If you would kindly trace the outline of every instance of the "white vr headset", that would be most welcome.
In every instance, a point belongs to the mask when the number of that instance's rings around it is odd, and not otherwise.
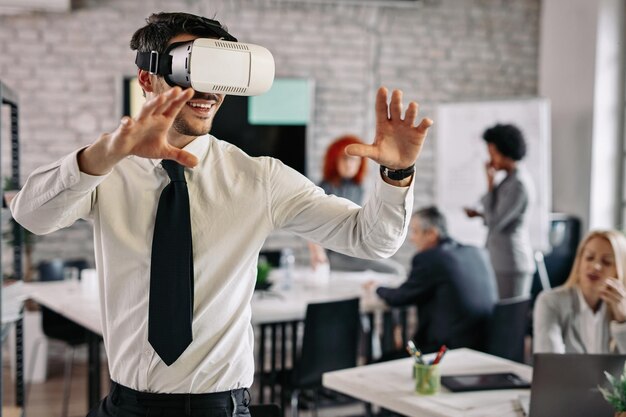
[[[275,69],[273,56],[266,48],[253,44],[239,43],[230,34],[226,33],[225,39],[199,38],[192,41],[173,43],[161,54],[156,51],[146,52],[137,52],[136,62],[138,67],[151,73],[164,76],[166,82],[171,86],[190,87],[199,92],[246,96],[259,95],[268,91],[273,83]]]

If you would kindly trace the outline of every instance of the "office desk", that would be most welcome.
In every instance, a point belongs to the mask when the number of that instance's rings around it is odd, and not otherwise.
[[[389,274],[385,274],[372,271],[353,272],[339,271],[331,271],[329,281],[324,284],[317,284],[310,268],[299,268],[295,270],[293,281],[289,288],[285,288],[280,270],[273,270],[270,274],[270,279],[274,284],[269,291],[255,291],[251,304],[253,325],[276,322],[286,322],[296,320],[302,320],[305,316],[307,305],[311,303],[326,302],[354,297],[359,297],[361,301],[361,312],[367,312],[378,311],[386,308],[385,303],[372,293],[365,292],[362,287],[365,282],[373,280],[385,285],[398,285],[404,278]]]
[[[410,417],[509,417],[519,417],[523,415],[517,401],[520,395],[529,395],[530,389],[481,391],[461,393],[449,393],[442,386],[442,392],[432,396],[421,396],[415,393],[412,376],[413,358],[397,360],[326,373],[323,376],[323,385],[328,388],[361,400]],[[532,375],[532,367],[469,349],[455,349],[447,352],[441,364],[441,375],[507,372],[513,372],[530,382]]]
[[[90,290],[80,283],[73,281],[53,281],[49,282],[24,283],[24,291],[26,296],[39,304],[48,308],[76,323],[86,329],[88,344],[88,387],[87,391],[88,399],[87,404],[90,409],[101,401],[100,364],[100,344],[102,337],[102,328],[100,319],[99,298],[98,293]]]
[[[265,324],[269,324],[270,330],[268,334],[275,335],[273,330],[277,326],[283,328],[302,321],[305,315],[307,303],[318,302],[361,296],[364,312],[384,308],[384,304],[374,296],[365,294],[362,289],[362,284],[371,279],[386,283],[397,282],[400,277],[368,271],[360,273],[348,272],[331,272],[329,285],[316,285],[310,280],[311,272],[307,267],[295,270],[294,281],[289,289],[284,288],[278,269],[271,278],[277,281],[271,291],[256,291],[251,301],[252,315],[252,324],[261,328],[260,358],[265,358]],[[102,335],[102,327],[100,319],[99,297],[97,291],[91,291],[79,282],[65,281],[28,283],[24,284],[24,291],[27,297],[84,327],[88,332],[89,347],[88,388],[88,405],[91,409],[101,400],[100,371],[100,343]],[[270,343],[272,350],[274,345]],[[259,366],[263,366],[264,360]]]

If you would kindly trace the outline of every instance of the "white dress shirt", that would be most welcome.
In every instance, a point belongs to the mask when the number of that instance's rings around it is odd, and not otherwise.
[[[577,286],[577,291],[580,304],[580,322],[581,338],[587,353],[594,354],[607,353],[607,346],[604,346],[606,327],[605,323],[606,319],[606,304],[601,301],[601,305],[599,309],[594,312],[585,300],[581,290]]]
[[[11,211],[18,222],[34,233],[46,234],[70,225],[80,218],[92,219],[94,227],[95,256],[100,288],[104,344],[107,352],[111,378],[118,383],[140,391],[170,393],[193,393],[216,392],[251,386],[254,374],[253,339],[250,302],[255,284],[257,256],[266,238],[274,229],[286,229],[335,251],[365,258],[391,257],[404,241],[412,209],[413,187],[394,187],[378,179],[371,197],[362,208],[347,200],[327,195],[305,177],[275,159],[266,157],[252,158],[231,144],[206,134],[184,148],[199,158],[198,166],[185,170],[190,197],[195,279],[193,342],[170,367],[164,364],[148,342],[148,309],[151,249],[154,223],[159,195],[169,180],[159,161],[131,156],[121,161],[108,175],[92,176],[80,172],[77,162],[77,151],[54,163],[40,168],[33,173],[11,204]]]

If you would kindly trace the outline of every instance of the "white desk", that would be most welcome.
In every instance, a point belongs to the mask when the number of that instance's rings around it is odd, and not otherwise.
[[[399,277],[389,274],[382,274],[371,271],[359,272],[346,272],[332,271],[327,285],[313,285],[309,279],[310,272],[307,268],[297,269],[294,281],[290,289],[284,289],[279,278],[279,270],[272,271],[272,276],[277,281],[270,291],[255,291],[251,302],[252,316],[252,324],[256,325],[264,323],[289,321],[303,319],[309,303],[337,300],[352,297],[361,297],[361,311],[368,312],[385,308],[384,303],[374,295],[366,293],[362,288],[363,283],[373,280],[391,285],[398,283]],[[99,298],[98,293],[84,287],[81,283],[69,281],[55,281],[53,282],[37,282],[24,284],[22,292],[29,298],[64,316],[98,335],[102,335],[102,326],[100,320]]]
[[[97,290],[93,290],[79,282],[73,281],[54,281],[48,282],[24,283],[24,290],[27,297],[87,329],[88,349],[88,387],[87,392],[89,409],[95,406],[102,399],[100,383],[100,343],[102,335],[102,327],[100,319],[99,296]]]
[[[451,393],[442,387],[442,392],[432,396],[421,396],[415,393],[412,376],[413,358],[408,358],[327,373],[323,374],[323,386],[350,396],[410,417],[509,417],[522,417],[522,413],[517,400],[521,396],[529,395],[529,389],[482,391],[459,393]],[[532,374],[532,367],[469,349],[455,349],[447,352],[441,364],[441,375],[507,372],[513,372],[531,382]]]
[[[255,291],[251,304],[252,312],[252,324],[256,325],[265,323],[290,321],[304,319],[307,305],[311,303],[334,301],[358,296],[361,300],[361,312],[368,312],[386,309],[385,303],[372,293],[365,292],[362,287],[365,282],[373,280],[386,285],[398,285],[406,277],[400,277],[390,274],[385,274],[372,271],[355,272],[331,271],[328,283],[324,284],[315,284],[312,271],[308,268],[300,268],[295,271],[294,281],[289,289],[284,289],[279,269],[272,270],[270,274],[270,280],[275,282],[270,291]]]

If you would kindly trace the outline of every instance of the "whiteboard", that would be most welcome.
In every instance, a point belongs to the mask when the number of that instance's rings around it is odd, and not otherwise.
[[[451,103],[441,104],[437,107],[436,127],[436,169],[437,185],[435,193],[437,204],[447,217],[450,235],[462,242],[484,247],[487,231],[481,218],[467,218],[462,207],[479,207],[479,200],[485,194],[487,187],[484,164],[489,160],[486,144],[482,137],[484,130],[498,123],[515,125],[522,131],[527,143],[527,155],[520,163],[529,173],[534,183],[534,200],[531,205],[529,214],[531,242],[535,250],[547,251],[549,247],[549,216],[551,209],[550,109],[548,100],[539,98],[509,100]],[[505,174],[500,172],[495,181],[501,180]]]

